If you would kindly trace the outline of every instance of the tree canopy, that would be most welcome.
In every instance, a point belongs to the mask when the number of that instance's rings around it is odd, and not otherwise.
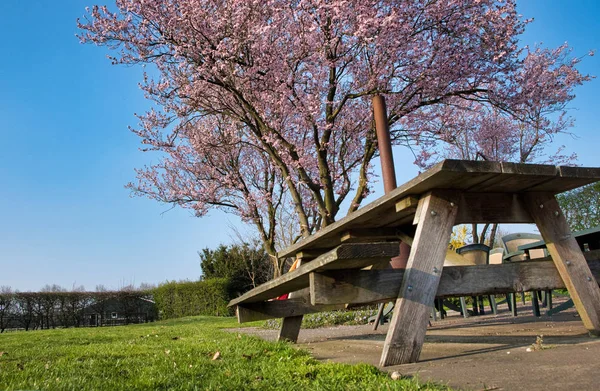
[[[598,226],[600,226],[600,182],[589,185],[560,194],[556,197],[559,203],[567,221],[572,231],[579,231]]]
[[[516,126],[528,127],[539,135],[552,133],[551,117],[573,97],[572,89],[588,79],[574,68],[580,60],[569,58],[569,47],[550,49],[519,47],[518,38],[529,22],[518,15],[514,0],[455,0],[433,1],[381,0],[210,0],[117,0],[115,10],[94,5],[79,23],[81,41],[109,47],[114,64],[152,65],[140,86],[156,107],[139,117],[140,125],[133,129],[147,149],[161,152],[161,162],[138,170],[138,181],[129,185],[134,192],[164,202],[192,208],[199,217],[215,206],[230,212],[255,225],[271,257],[275,255],[277,211],[290,203],[302,237],[334,222],[345,200],[353,212],[370,191],[371,160],[378,154],[370,101],[375,94],[386,96],[393,143],[452,140],[465,112],[484,121],[488,113],[493,113],[511,126],[499,128],[500,135]],[[480,127],[477,137],[490,138],[484,133],[497,127]]]
[[[227,246],[222,244],[213,250],[206,248],[199,252],[200,264],[202,271],[202,280],[218,278],[224,278],[230,281],[230,287],[234,297],[247,291],[267,281],[273,277],[274,273],[272,266],[267,253],[262,248],[245,243]]]

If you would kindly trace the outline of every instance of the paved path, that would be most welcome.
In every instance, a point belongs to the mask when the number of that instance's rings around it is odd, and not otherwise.
[[[466,390],[559,390],[563,391],[600,390],[600,339],[589,337],[576,312],[572,309],[551,317],[535,317],[523,307],[519,316],[513,319],[506,310],[497,316],[489,315],[464,319],[457,314],[433,323],[429,329],[419,363],[383,368],[388,371],[397,371],[407,376],[416,376],[422,381],[430,380]],[[345,326],[301,331],[298,346],[311,351],[314,357],[320,360],[351,363],[366,363],[378,365],[388,325],[381,326],[375,333],[370,325],[360,326]],[[273,340],[276,336],[277,331],[247,328],[243,331]],[[543,335],[543,350],[535,350],[536,337]]]

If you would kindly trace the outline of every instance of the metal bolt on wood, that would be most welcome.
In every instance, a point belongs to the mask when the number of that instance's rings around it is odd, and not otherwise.
[[[437,212],[433,211],[431,211],[431,215],[434,216],[438,215],[437,214]]]
[[[540,204],[539,207],[541,209],[543,209],[544,205],[543,207],[543,204]]]
[[[557,210],[556,212],[555,210],[554,215],[558,217],[559,216],[559,212]]]
[[[588,281],[592,281],[592,278],[588,276],[587,279]]]
[[[413,288],[410,284],[407,288],[408,291],[411,292],[412,292]]]
[[[437,269],[439,268],[435,267],[434,266],[433,271],[436,275],[437,274],[439,270]]]
[[[571,261],[566,260],[568,261],[565,262],[567,266],[570,266],[571,265]]]

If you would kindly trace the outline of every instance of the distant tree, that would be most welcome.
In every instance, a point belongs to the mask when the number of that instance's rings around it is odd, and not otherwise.
[[[36,310],[38,314],[38,320],[40,324],[40,328],[46,327],[47,328],[55,327],[56,318],[60,317],[60,297],[60,293],[66,292],[66,289],[56,284],[50,285],[46,284],[38,293],[36,299]]]
[[[214,278],[226,278],[230,280],[233,291],[232,293],[242,293],[269,280],[273,277],[273,273],[272,264],[267,253],[260,245],[244,243],[227,246],[221,244],[214,250],[206,248],[199,252],[200,262],[203,280]]]
[[[14,296],[15,300],[15,310],[16,320],[20,326],[24,328],[27,332],[31,328],[35,326],[35,293],[29,292],[19,292],[17,291]]]
[[[557,199],[572,231],[578,231],[594,227],[600,225],[600,182],[599,182],[567,192],[558,195]]]
[[[10,286],[0,286],[0,333],[4,332],[4,331],[8,325],[10,316],[14,306],[14,294]]]
[[[579,60],[569,59],[569,48],[564,45],[554,50],[538,49],[527,53],[519,78],[529,84],[529,91],[525,93],[515,102],[515,111],[507,111],[500,107],[486,106],[479,102],[455,100],[453,105],[447,105],[428,118],[414,124],[419,128],[408,131],[415,135],[420,151],[416,161],[420,167],[427,168],[443,158],[454,158],[468,160],[488,160],[521,163],[532,163],[573,164],[576,159],[576,154],[564,154],[564,146],[556,146],[551,150],[556,134],[569,134],[569,128],[573,126],[574,120],[568,116],[566,106],[573,98],[573,88],[586,80],[572,65]],[[472,224],[471,233],[473,243],[494,243],[498,225],[488,223],[479,231],[478,224]]]

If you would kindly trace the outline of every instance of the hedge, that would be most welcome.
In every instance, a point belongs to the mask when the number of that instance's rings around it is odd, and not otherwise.
[[[153,290],[153,296],[157,306],[161,319],[167,319],[198,315],[221,316],[230,316],[234,313],[232,308],[228,308],[227,305],[230,299],[230,281],[225,278],[212,278],[201,281],[193,282],[169,282],[161,285],[157,288]]]

